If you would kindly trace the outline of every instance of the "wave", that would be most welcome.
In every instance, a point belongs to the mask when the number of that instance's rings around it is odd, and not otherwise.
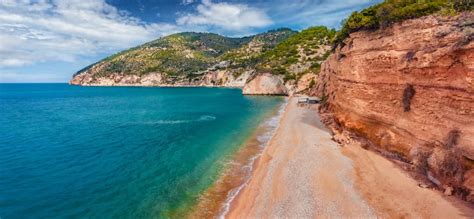
[[[215,118],[217,117],[208,115],[204,115],[202,116],[198,119],[196,120],[199,121],[211,121],[217,119]]]
[[[271,139],[274,135],[278,127],[280,121],[282,117],[284,111],[288,103],[288,99],[285,97],[285,101],[280,107],[277,114],[264,122],[263,126],[265,126],[266,130],[263,134],[257,136],[257,140],[260,144],[261,150],[255,155],[250,158],[246,164],[242,167],[246,172],[245,180],[242,184],[228,192],[227,197],[224,203],[221,211],[218,216],[219,219],[224,219],[227,213],[229,212],[231,203],[245,186],[247,186],[250,181],[252,174],[253,167],[256,160],[262,155],[264,150],[269,143]]]
[[[211,121],[216,119],[216,117],[215,116],[207,115],[203,115],[196,119],[188,120],[164,120],[150,121],[143,124],[147,124],[152,125],[159,124],[176,124],[189,123],[196,122]]]

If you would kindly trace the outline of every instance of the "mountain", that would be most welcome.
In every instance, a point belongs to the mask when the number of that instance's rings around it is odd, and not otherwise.
[[[209,33],[199,33],[187,32],[170,35],[118,53],[85,68],[76,73],[71,81],[71,84],[82,85],[133,85],[156,86],[205,85],[209,86],[216,85],[225,85],[222,81],[205,80],[206,73],[214,72],[218,69],[226,68],[231,75],[239,75],[249,67],[254,65],[253,59],[295,33],[294,30],[286,29],[279,29],[248,37],[236,38],[225,37],[217,34]],[[239,58],[233,58],[237,53]]]
[[[307,90],[319,70],[319,66],[329,53],[331,41],[336,32],[325,27],[313,27],[299,32],[286,28],[281,28],[252,36],[239,38],[232,38],[210,33],[199,33],[187,32],[170,35],[118,53],[85,68],[76,73],[70,83],[75,85],[92,86],[218,86],[243,87],[251,81],[257,78],[251,85],[244,89],[246,94],[286,94],[290,92],[299,92]],[[273,81],[271,85],[256,83],[256,81]],[[270,77],[270,80],[259,80],[257,76]],[[269,87],[266,91],[258,87]],[[275,85],[284,89],[274,89]]]

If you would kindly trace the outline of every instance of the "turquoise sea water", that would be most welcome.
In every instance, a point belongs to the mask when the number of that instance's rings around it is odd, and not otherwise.
[[[200,193],[211,185],[228,159],[242,144],[265,118],[283,102],[281,97],[254,97],[242,96],[240,89],[200,88],[143,88],[121,87],[80,87],[63,84],[0,84],[0,219],[19,218],[146,218],[177,217],[194,202]]]

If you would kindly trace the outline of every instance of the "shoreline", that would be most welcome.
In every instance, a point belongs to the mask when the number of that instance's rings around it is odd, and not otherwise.
[[[101,84],[78,84],[64,83],[70,86],[85,87],[141,87],[162,88],[226,88],[237,89],[241,89],[244,87],[242,86],[234,86],[214,85],[164,85],[154,85],[134,84],[113,84],[109,85]]]
[[[386,158],[355,145],[347,145],[342,147],[332,140],[332,136],[327,128],[321,122],[316,105],[301,107],[296,106],[296,98],[290,98],[274,135],[254,165],[251,178],[244,188],[237,194],[230,204],[230,209],[225,218],[265,218],[288,217],[308,218],[313,217],[406,217],[410,218],[424,217],[473,217],[474,209],[466,203],[444,195],[437,191],[419,187],[416,181]]]
[[[269,113],[263,121],[241,146],[232,156],[230,160],[225,165],[223,171],[213,185],[201,194],[196,205],[189,210],[187,218],[224,218],[227,212],[230,208],[230,204],[239,193],[247,184],[251,176],[255,162],[262,154],[277,129],[282,116],[288,103],[288,99],[286,97],[279,106]]]
[[[243,183],[237,187],[232,189],[228,192],[226,201],[224,202],[221,210],[218,215],[218,218],[224,219],[227,214],[230,210],[231,205],[234,199],[240,194],[241,190],[245,188],[250,181],[254,168],[256,161],[258,161],[262,155],[265,149],[269,144],[271,140],[274,136],[279,126],[280,121],[286,108],[288,103],[288,99],[285,99],[279,108],[275,115],[274,115],[264,122],[264,126],[267,130],[260,134],[256,134],[256,139],[260,144],[260,149],[257,154],[251,157],[246,165],[242,167],[248,170],[248,174],[245,178]]]

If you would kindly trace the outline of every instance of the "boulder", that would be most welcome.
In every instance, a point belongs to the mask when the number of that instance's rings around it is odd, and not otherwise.
[[[288,91],[280,77],[267,73],[263,73],[265,74],[260,74],[254,77],[254,78],[247,82],[243,88],[243,94],[246,95],[287,95]]]

